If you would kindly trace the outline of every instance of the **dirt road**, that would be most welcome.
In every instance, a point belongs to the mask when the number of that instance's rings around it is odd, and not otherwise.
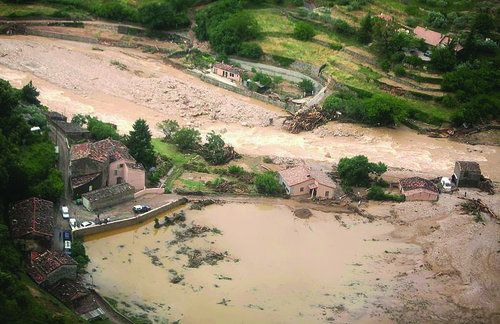
[[[470,145],[420,135],[404,127],[393,129],[376,129],[350,124],[330,123],[312,132],[294,135],[281,130],[279,117],[286,114],[278,108],[207,84],[198,79],[164,64],[158,56],[143,53],[138,50],[98,46],[104,51],[95,50],[95,45],[29,36],[1,36],[0,41],[0,77],[11,81],[14,86],[21,86],[31,80],[41,92],[41,101],[52,109],[62,112],[70,116],[76,113],[93,114],[105,120],[116,124],[121,132],[128,132],[136,118],[146,118],[156,135],[160,135],[154,124],[166,118],[177,119],[181,124],[199,127],[205,133],[211,130],[220,131],[226,141],[234,145],[240,153],[255,155],[272,155],[313,159],[335,163],[340,157],[363,154],[376,161],[382,161],[389,165],[424,172],[430,176],[450,175],[455,160],[474,160],[479,162],[485,174],[495,180],[500,180],[500,155],[496,146]],[[121,70],[113,61],[117,61],[127,66]],[[275,125],[269,125],[271,117]]]

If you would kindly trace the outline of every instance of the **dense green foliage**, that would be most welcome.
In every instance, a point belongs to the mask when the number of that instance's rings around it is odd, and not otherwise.
[[[346,187],[357,186],[364,187],[368,187],[373,180],[371,176],[375,175],[377,179],[385,172],[387,171],[387,167],[383,162],[375,163],[369,162],[367,156],[360,155],[349,158],[346,157],[341,158],[337,167],[337,171],[341,180],[341,184]]]
[[[226,54],[239,54],[246,57],[248,53],[255,56],[258,51],[257,44],[249,45],[242,45],[248,42],[254,40],[260,36],[260,28],[253,16],[242,10],[246,3],[245,1],[221,0],[209,5],[196,13],[196,23],[195,32],[198,39],[203,40],[208,40],[215,51]]]
[[[300,21],[295,24],[293,32],[293,35],[296,39],[304,41],[308,41],[312,39],[316,34],[314,27],[309,24],[305,22]]]
[[[366,98],[360,98],[354,93],[347,91],[327,97],[323,105],[323,109],[325,114],[332,119],[341,117],[340,118],[375,126],[390,126],[395,125],[401,121],[409,112],[412,109],[407,102],[400,98],[381,93],[372,95]],[[339,116],[336,115],[339,111]]]
[[[176,145],[179,150],[184,152],[193,151],[199,147],[201,140],[200,132],[198,130],[191,128],[187,128],[185,127],[178,130],[172,137],[172,143]]]
[[[81,126],[85,126],[90,133],[92,139],[97,141],[109,138],[116,140],[121,140],[121,137],[118,133],[115,126],[110,123],[103,122],[97,118],[89,115],[75,114],[70,122],[77,124]]]
[[[147,169],[152,168],[155,164],[156,158],[153,147],[151,141],[152,136],[149,127],[144,119],[138,119],[133,125],[133,129],[130,133],[126,141],[126,145],[129,149],[129,153],[140,163]]]
[[[314,93],[314,84],[311,80],[307,79],[303,79],[302,81],[298,83],[299,88],[307,95],[310,95]]]
[[[174,133],[175,134],[179,129],[179,125],[177,121],[173,120],[164,120],[156,125],[164,134],[166,142],[167,141],[171,140]]]
[[[163,30],[183,28],[188,27],[190,23],[187,13],[187,8],[190,4],[191,1],[179,0],[164,0],[157,2],[147,2],[139,8],[139,16],[142,23],[148,28],[155,30]]]
[[[270,196],[274,196],[281,195],[283,191],[282,187],[278,180],[276,172],[266,171],[255,176],[254,183],[258,192],[264,195]]]
[[[202,155],[206,161],[213,165],[219,165],[228,162],[228,156],[225,142],[224,141],[221,136],[212,131],[212,132],[208,133],[206,137],[206,142],[203,146],[202,151]]]
[[[39,92],[33,85],[31,80],[29,83],[24,86],[21,90],[21,99],[26,102],[30,104],[39,105],[40,103],[39,99],[38,101]]]
[[[58,199],[62,191],[62,180],[55,166],[56,154],[46,132],[31,132],[30,127],[34,126],[32,120],[38,120],[36,126],[44,126],[39,124],[41,112],[45,108],[35,105],[31,105],[26,110],[26,93],[12,88],[7,81],[0,80],[0,148],[2,152],[0,159],[0,302],[0,323],[64,323],[69,321],[64,315],[55,315],[38,303],[23,282],[23,276],[21,256],[15,248],[10,237],[7,225],[7,211],[10,204],[34,195],[53,200]],[[29,94],[37,93],[36,89],[29,84]],[[38,115],[35,119],[29,117],[31,111]],[[29,116],[20,116],[25,113]],[[46,125],[41,129],[47,129]]]
[[[240,49],[239,47],[238,55],[249,58],[254,59],[258,59],[262,57],[264,53],[263,52],[262,48],[258,44],[251,42],[245,42],[240,44]]]
[[[90,260],[86,253],[85,246],[83,245],[83,241],[79,238],[74,238],[72,244],[72,258],[77,262],[78,266],[78,271],[83,272]]]

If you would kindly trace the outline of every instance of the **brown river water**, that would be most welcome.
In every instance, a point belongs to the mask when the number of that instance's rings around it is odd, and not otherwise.
[[[344,320],[351,322],[387,322],[385,315],[371,317],[376,310],[374,304],[392,293],[392,278],[404,269],[393,264],[385,264],[380,256],[386,251],[419,250],[416,246],[389,240],[393,226],[380,222],[367,223],[342,215],[343,227],[333,214],[314,211],[310,219],[295,218],[290,207],[276,205],[230,204],[210,206],[201,211],[186,211],[187,222],[219,229],[223,234],[212,233],[172,245],[168,244],[174,237],[173,232],[180,229],[179,225],[155,229],[152,222],[139,226],[87,237],[85,243],[91,262],[88,267],[91,280],[101,294],[119,301],[118,309],[145,316],[156,323],[181,319],[185,323],[247,323],[256,322],[279,323],[301,323],[324,322],[329,319]],[[204,264],[197,268],[187,268],[187,257],[175,252],[183,246],[229,253],[228,257],[215,265]],[[170,283],[170,268],[184,276],[184,280],[176,284]],[[153,265],[151,255],[155,255],[161,263]]]

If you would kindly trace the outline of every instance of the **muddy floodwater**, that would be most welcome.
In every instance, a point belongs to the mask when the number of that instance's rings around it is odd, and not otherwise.
[[[391,225],[381,222],[369,223],[361,219],[355,220],[346,214],[342,216],[315,211],[310,219],[297,219],[290,208],[285,206],[242,204],[211,205],[200,211],[186,210],[186,226],[177,225],[155,229],[153,222],[119,231],[87,237],[85,244],[91,262],[88,267],[92,281],[102,295],[116,299],[119,309],[159,322],[181,320],[185,323],[249,323],[253,322],[294,323],[324,322],[332,319],[359,322],[388,321],[384,314],[374,317],[377,301],[392,293],[391,281],[402,269],[382,261],[381,255],[404,250],[420,250],[417,246],[396,242],[390,238]],[[193,268],[185,251],[216,252],[224,258],[211,264],[204,262]],[[206,229],[202,234],[189,237],[174,234],[189,232],[193,227]],[[176,283],[170,282],[176,277],[181,280]]]

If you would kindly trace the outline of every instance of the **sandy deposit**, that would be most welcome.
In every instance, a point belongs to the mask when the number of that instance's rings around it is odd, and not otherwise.
[[[397,129],[382,129],[366,128],[359,125],[330,123],[313,132],[293,135],[285,132],[279,127],[280,119],[275,118],[285,115],[279,108],[215,87],[162,63],[159,56],[142,53],[138,50],[106,47],[99,46],[105,51],[91,50],[94,45],[29,36],[1,37],[0,38],[0,76],[10,81],[16,86],[21,86],[31,80],[41,91],[41,101],[52,109],[65,113],[70,116],[76,113],[91,113],[107,121],[117,124],[120,131],[128,132],[136,118],[146,118],[156,134],[160,134],[153,125],[164,119],[170,118],[177,119],[181,124],[199,127],[204,133],[213,129],[222,132],[225,140],[235,146],[240,153],[255,155],[271,155],[306,158],[331,162],[337,162],[340,157],[363,154],[376,161],[382,161],[389,165],[423,172],[431,176],[450,175],[455,160],[474,160],[479,162],[485,174],[495,180],[500,180],[500,157],[495,146],[471,145],[419,135],[403,126]],[[110,63],[114,60],[124,64],[128,69],[122,70]],[[274,118],[274,126],[269,126],[270,118]]]

